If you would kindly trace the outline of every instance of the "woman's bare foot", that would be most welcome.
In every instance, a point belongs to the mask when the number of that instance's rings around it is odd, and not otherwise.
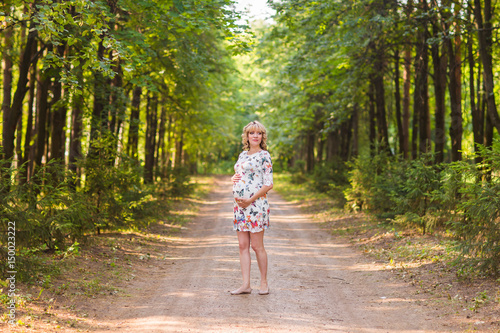
[[[252,290],[250,287],[241,287],[236,290],[229,292],[232,294],[230,295],[235,295],[250,294]]]
[[[269,294],[269,288],[267,282],[263,283],[261,283],[259,293],[259,295],[265,295]]]

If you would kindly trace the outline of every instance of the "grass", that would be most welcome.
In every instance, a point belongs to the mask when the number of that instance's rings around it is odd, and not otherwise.
[[[320,193],[314,190],[311,181],[303,175],[295,176],[288,173],[273,174],[274,179],[274,183],[280,185],[273,187],[287,200],[296,203],[304,210],[309,213],[322,214],[329,213],[334,214],[342,211],[342,203],[336,200],[324,193]]]

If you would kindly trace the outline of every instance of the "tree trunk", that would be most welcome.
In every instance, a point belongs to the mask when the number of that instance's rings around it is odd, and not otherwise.
[[[314,170],[314,153],[315,139],[315,135],[313,131],[309,130],[306,135],[306,171],[310,173]]]
[[[439,45],[433,44],[431,47],[431,52],[433,63],[434,75],[433,80],[434,84],[435,106],[435,145],[434,149],[435,157],[435,163],[442,163],[444,160],[444,152],[446,141],[445,119],[446,109],[445,99],[446,81],[446,63],[447,65],[446,52],[443,50],[440,55]],[[433,21],[433,33],[436,37],[440,32],[436,23]]]
[[[22,179],[21,178],[21,183],[23,183],[30,179],[33,171],[33,166],[35,155],[35,145],[31,144],[32,136],[35,131],[34,124],[34,108],[36,97],[35,93],[37,69],[37,62],[35,61],[30,71],[29,86],[28,113],[27,127],[25,137],[24,152],[23,161],[27,162]]]
[[[140,110],[141,97],[142,91],[142,87],[136,86],[133,91],[133,95],[131,105],[131,110],[129,126],[129,131],[127,148],[127,152],[129,156],[137,160],[138,160],[138,144],[139,140]]]
[[[23,125],[24,113],[22,109],[19,119],[16,130],[16,142],[15,146],[17,162],[17,169],[21,168],[24,164],[23,151],[22,145],[23,129]],[[22,25],[20,33],[20,39],[23,43],[26,38],[26,27]],[[31,85],[29,81],[31,70],[29,70],[28,77],[28,82],[27,93],[30,89]],[[29,14],[29,7],[24,5],[24,14]],[[32,53],[35,53],[36,51],[37,42],[35,42],[32,49]],[[23,51],[20,54],[20,59],[24,58]],[[31,60],[31,53],[29,56]],[[18,65],[21,67],[21,64]],[[25,131],[28,132],[28,129]],[[30,68],[32,67],[30,64]],[[22,172],[24,173],[24,169]]]
[[[485,147],[491,147],[493,144],[494,131],[494,127],[489,117],[485,117],[484,144]]]
[[[451,146],[451,157],[452,161],[456,161],[461,160],[462,140],[463,131],[461,101],[462,101],[461,86],[461,42],[459,26],[456,24],[456,29],[454,42],[451,38],[447,39],[449,67],[449,88],[451,112],[450,132]]]
[[[3,72],[3,90],[2,111],[4,116],[3,121],[6,125],[6,115],[10,115],[11,101],[12,101],[11,97],[13,76],[12,75],[13,65],[11,51],[12,53],[12,32],[13,28],[9,27],[4,30],[4,36],[3,61],[4,65]],[[0,158],[3,157],[4,152],[0,150]]]
[[[492,46],[493,42],[492,37],[492,7],[491,0],[484,0],[484,22],[483,19],[483,13],[480,0],[474,0],[474,11],[478,33],[479,51],[483,67],[483,77],[485,89],[485,94],[487,97],[487,111],[492,124],[496,128],[498,133],[500,133],[500,117],[497,108],[494,93],[494,81],[492,55]]]
[[[45,146],[47,127],[48,99],[48,95],[50,83],[50,79],[46,72],[39,72],[38,75],[37,93],[36,98],[37,102],[37,106],[36,137],[35,162],[35,169],[41,166],[45,150]]]
[[[146,124],[145,153],[144,183],[152,183],[154,179],[154,171],[155,149],[156,140],[157,124],[157,116],[158,98],[155,93],[151,99],[148,93],[148,102],[146,118]]]
[[[386,151],[391,154],[388,136],[388,129],[386,115],[385,97],[385,93],[383,73],[384,71],[382,54],[376,61],[375,70],[375,74],[373,77],[373,83],[375,90],[376,112],[378,134],[379,144],[381,145],[380,150],[382,151]]]
[[[407,40],[407,45],[405,46],[404,57],[403,88],[402,130],[404,139],[403,148],[403,155],[406,160],[410,153],[409,138],[410,116],[410,99],[411,77],[412,77],[411,72],[412,57],[411,56],[412,51],[411,40],[409,36]],[[408,23],[412,19],[411,15],[413,10],[413,0],[408,0],[406,13]]]
[[[377,145],[376,124],[375,100],[374,95],[374,88],[373,81],[370,81],[369,88],[368,96],[369,100],[369,132],[370,150],[372,155],[375,154]]]
[[[355,102],[353,109],[352,117],[353,127],[352,140],[351,153],[351,157],[355,157],[358,156],[359,148],[359,105]]]
[[[340,156],[343,161],[349,161],[351,143],[352,137],[353,119],[353,115],[351,115],[351,117],[342,123],[341,128],[341,147]]]
[[[403,97],[402,120],[403,146],[403,156],[406,160],[410,155],[410,136],[409,132],[410,124],[410,99],[411,77],[411,50],[410,45],[406,47],[404,60],[403,85]]]
[[[339,143],[338,145],[339,140],[338,133],[338,129],[334,129],[336,130],[333,130],[328,133],[326,145],[327,145],[326,159],[327,163],[332,161],[334,157],[339,155]]]
[[[4,158],[6,161],[6,167],[10,167],[11,163],[10,159],[13,157],[14,149],[15,132],[19,118],[21,117],[24,98],[28,89],[27,85],[28,81],[28,76],[31,63],[33,51],[36,46],[37,30],[33,28],[29,33],[27,38],[26,45],[22,53],[23,54],[18,73],[19,73],[19,77],[15,94],[10,109],[3,113],[3,138]]]
[[[113,69],[116,74],[112,81],[112,88],[110,100],[110,117],[111,119],[109,129],[117,138],[118,136],[120,121],[125,106],[122,101],[123,77],[122,67],[120,61],[117,62]]]
[[[418,131],[419,150],[416,146],[417,144],[416,133],[413,133],[413,149],[412,154],[413,158],[416,158],[416,151],[418,150],[422,153],[427,153],[430,149],[430,115],[428,89],[428,51],[427,40],[428,34],[427,25],[427,21],[420,21],[420,27],[417,36],[417,46],[415,64],[415,76],[414,103],[414,121],[418,121]],[[422,6],[425,11],[427,8],[427,3],[425,0],[421,0]]]
[[[158,139],[157,150],[155,160],[155,165],[157,172],[162,179],[164,178],[165,167],[166,163],[166,147],[165,143],[166,129],[167,115],[165,103],[166,102],[162,101],[161,105],[161,110],[159,127],[158,132]]]
[[[395,102],[397,130],[399,145],[399,153],[404,154],[405,149],[404,144],[403,122],[402,118],[401,109],[401,104],[400,81],[400,72],[399,65],[400,67],[399,61],[400,62],[399,50],[395,50],[395,76],[394,80],[395,84]]]
[[[182,167],[182,163],[183,147],[184,143],[183,140],[184,134],[182,129],[181,127],[178,140],[176,142],[175,156],[174,167],[176,169],[178,169]]]
[[[82,157],[81,142],[81,138],[83,127],[83,118],[84,98],[82,94],[75,94],[73,97],[71,120],[71,131],[69,153],[69,161],[68,168],[75,174],[71,185],[74,189],[81,184],[79,184],[80,173],[76,162]],[[83,83],[83,72],[82,65],[80,65],[74,70],[79,83]]]
[[[104,113],[105,106],[109,101],[108,90],[106,84],[106,80],[101,72],[97,71],[94,74],[94,98],[92,116],[91,121],[90,142],[88,156],[95,156],[97,153],[97,149],[93,141],[99,138],[103,134],[102,132],[107,126],[107,118]],[[104,48],[102,40],[98,45],[97,56],[97,61],[103,61],[104,57]]]
[[[491,121],[490,117],[485,117],[485,131],[484,143],[485,147],[491,147],[493,144],[494,131],[494,127]],[[485,170],[485,180],[489,182],[492,178],[492,172],[493,172],[492,168],[487,168],[487,170]]]
[[[417,159],[418,155],[418,148],[419,128],[419,124],[420,114],[419,116],[420,109],[414,105],[413,116],[412,137],[412,149],[411,153],[412,157],[413,160]]]
[[[66,106],[62,103],[63,91],[62,83],[60,81],[60,77],[56,76],[54,83],[52,104],[59,103],[60,105],[55,108],[54,112],[52,112],[52,121],[50,159],[58,160],[61,165],[64,165],[65,153],[65,133],[64,128],[66,124],[66,119],[67,111]],[[63,57],[65,52],[65,45],[63,44],[57,47],[57,52],[59,57]]]
[[[168,121],[166,137],[166,142],[165,146],[166,146],[164,154],[165,154],[162,158],[165,162],[164,164],[163,177],[168,177],[168,173],[170,169],[171,171],[172,165],[172,161],[170,148],[172,147],[173,138],[174,136],[173,129],[174,119],[172,115],[168,115]]]
[[[317,146],[317,157],[316,157],[318,165],[322,165],[321,164],[323,161],[323,155],[325,143],[325,140],[321,134],[318,139]]]
[[[23,134],[23,112],[22,112],[20,117],[19,118],[18,123],[16,127],[16,142],[15,146],[17,165],[18,170],[23,164],[24,163],[23,158],[22,140]]]
[[[478,99],[476,104],[475,73],[475,60],[473,46],[472,28],[468,31],[467,50],[468,54],[469,76],[469,94],[472,120],[474,149],[477,154],[479,146],[484,143],[484,127],[485,123],[484,114],[479,106],[480,100]],[[480,164],[482,160],[479,155],[476,155],[475,160],[476,164]],[[469,6],[467,10],[469,21],[471,21],[471,14]],[[479,91],[480,89],[480,74],[478,74],[478,80],[477,85]],[[480,71],[480,65],[479,67],[479,73]]]

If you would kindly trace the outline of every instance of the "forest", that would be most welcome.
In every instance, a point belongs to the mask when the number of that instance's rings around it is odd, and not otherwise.
[[[471,266],[496,275],[500,271],[499,179],[500,151],[497,71],[499,64],[497,3],[486,0],[387,0],[267,1],[276,12],[272,20],[243,23],[231,0],[5,0],[0,6],[2,134],[0,169],[0,208],[2,243],[6,243],[8,221],[16,221],[17,244],[27,248],[60,249],[90,233],[134,227],[150,218],[149,212],[156,209],[166,197],[182,196],[189,188],[189,175],[230,173],[241,148],[241,128],[251,120],[258,119],[267,126],[275,173],[290,173],[298,184],[309,179],[318,191],[330,194],[348,211],[364,211],[388,223],[406,224],[424,234],[440,227],[452,233],[463,256]],[[6,257],[6,248],[2,245],[0,256]]]

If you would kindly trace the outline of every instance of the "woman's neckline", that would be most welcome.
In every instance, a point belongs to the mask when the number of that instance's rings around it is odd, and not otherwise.
[[[247,155],[250,156],[256,154],[257,154],[263,151],[263,149],[260,150],[254,153],[250,154],[249,155],[249,151],[247,151]]]

